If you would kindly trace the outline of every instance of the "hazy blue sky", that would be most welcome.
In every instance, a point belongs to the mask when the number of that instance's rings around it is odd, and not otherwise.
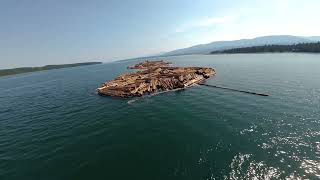
[[[143,0],[54,0],[0,0],[0,69],[11,67],[66,63],[98,60],[109,61],[154,54],[198,44],[219,40],[228,40],[268,35],[284,34],[305,36],[320,35],[319,10],[320,0],[263,0],[259,1],[245,0],[163,0],[159,1]]]

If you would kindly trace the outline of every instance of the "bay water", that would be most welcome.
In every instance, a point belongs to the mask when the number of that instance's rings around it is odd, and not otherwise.
[[[49,180],[62,179],[157,179],[161,180],[200,179],[320,179],[320,55],[310,54],[283,54],[195,55],[160,58],[173,62],[176,66],[203,66],[215,68],[217,75],[206,82],[208,84],[269,94],[269,98],[202,86],[193,87],[185,90],[138,98],[122,99],[98,96],[95,91],[101,84],[126,71],[126,67],[145,59],[137,59],[96,65],[23,74],[0,78],[0,180],[43,179]]]

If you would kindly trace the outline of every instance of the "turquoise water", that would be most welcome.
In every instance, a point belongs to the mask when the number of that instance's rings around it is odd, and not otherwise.
[[[201,86],[195,87],[182,91],[165,93],[156,96],[125,100],[95,95],[95,89],[103,83],[126,70],[126,66],[134,64],[135,60],[114,63],[48,71],[0,78],[0,179],[44,179],[48,180],[61,179],[160,179],[191,179],[269,179],[292,179],[303,178],[316,179],[320,177],[320,56],[309,54],[255,54],[249,55],[238,55],[182,56],[165,58],[177,65],[186,66],[208,66],[216,68],[217,76],[207,81],[209,84],[270,94],[272,96],[264,97]]]

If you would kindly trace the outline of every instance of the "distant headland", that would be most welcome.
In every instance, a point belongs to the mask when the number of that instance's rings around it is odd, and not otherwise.
[[[272,45],[256,46],[248,47],[236,48],[218,51],[212,51],[211,54],[228,54],[247,53],[295,53],[320,53],[320,42],[316,43],[303,43],[291,45]]]
[[[98,64],[102,64],[102,62],[85,62],[83,63],[78,63],[68,64],[52,65],[48,65],[40,67],[23,67],[19,68],[7,69],[0,70],[0,77],[2,76],[6,76],[19,74],[33,72],[48,70],[56,69],[67,68],[82,66],[93,65]]]
[[[176,50],[162,54],[162,56],[173,56],[182,55],[203,54],[209,54],[214,51],[221,51],[238,48],[242,48],[259,46],[272,45],[292,45],[304,43],[315,43],[320,42],[320,36],[315,36],[305,37],[301,36],[281,35],[275,35],[271,36],[266,36],[258,37],[251,39],[244,39],[228,41],[217,41],[206,44],[202,44],[186,48]]]

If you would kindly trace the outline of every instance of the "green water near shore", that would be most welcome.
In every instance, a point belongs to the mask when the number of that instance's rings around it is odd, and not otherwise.
[[[166,93],[138,99],[120,99],[97,96],[94,90],[103,83],[126,71],[126,66],[134,64],[136,60],[56,70],[0,78],[0,179],[142,179],[237,179],[253,178],[264,179],[271,177],[276,179],[299,178],[320,179],[320,66],[319,55],[305,54],[239,54],[237,55],[211,55],[205,56],[197,55],[164,58],[180,66],[208,66],[216,69],[217,76],[207,81],[208,84],[270,94],[271,96],[265,97],[200,86],[181,91]]]

